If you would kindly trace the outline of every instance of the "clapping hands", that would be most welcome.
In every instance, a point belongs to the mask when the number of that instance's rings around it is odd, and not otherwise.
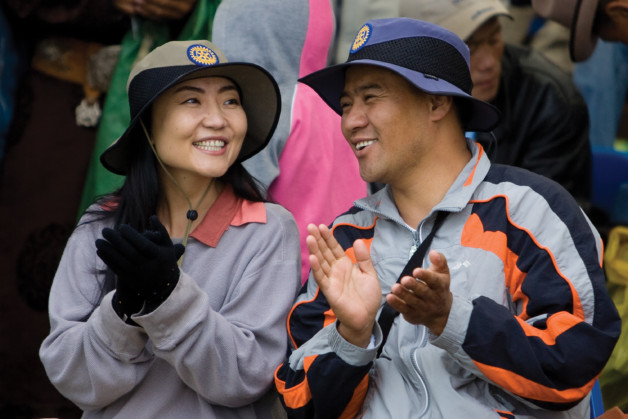
[[[429,254],[431,265],[428,269],[418,268],[413,269],[412,276],[406,276],[402,278],[400,283],[395,284],[391,289],[391,293],[386,296],[387,303],[400,312],[406,321],[413,324],[422,324],[426,326],[436,335],[440,335],[445,328],[452,304],[453,298],[450,288],[450,274],[446,259],[443,254],[432,250]]]
[[[118,281],[114,298],[114,307],[120,304],[125,315],[129,316],[137,311],[138,299],[147,304],[146,311],[151,311],[164,301],[171,293],[178,281],[180,273],[177,262],[184,252],[184,246],[180,244],[174,245],[171,240],[165,227],[161,224],[156,216],[152,216],[148,222],[148,228],[143,234],[128,225],[122,225],[116,230],[109,228],[102,229],[103,239],[96,239],[97,254],[118,277]]]

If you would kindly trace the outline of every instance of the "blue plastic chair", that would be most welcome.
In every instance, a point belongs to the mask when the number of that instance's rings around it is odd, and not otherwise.
[[[617,202],[618,198],[626,199],[624,194],[619,194],[622,185],[628,183],[628,153],[617,151],[613,149],[601,147],[592,147],[592,169],[593,174],[592,187],[592,204],[596,207],[602,209],[608,216],[615,215],[616,217],[621,215],[616,205],[625,206],[625,203]],[[621,222],[622,220],[615,221]]]
[[[597,380],[591,392],[590,405],[590,418],[594,419],[598,417],[604,413],[604,408],[601,390],[599,382]]]

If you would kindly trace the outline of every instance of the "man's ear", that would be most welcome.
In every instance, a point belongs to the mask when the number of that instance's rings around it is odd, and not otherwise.
[[[453,97],[444,95],[429,95],[431,109],[431,115],[430,119],[433,123],[442,119],[451,111],[453,103]]]

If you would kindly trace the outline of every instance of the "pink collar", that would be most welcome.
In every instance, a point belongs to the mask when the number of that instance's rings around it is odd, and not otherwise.
[[[222,192],[206,214],[202,221],[193,231],[190,235],[205,244],[212,247],[216,247],[220,238],[227,229],[231,226],[239,226],[249,223],[266,223],[266,209],[263,202],[253,202],[237,197],[234,193],[231,185],[225,185]]]

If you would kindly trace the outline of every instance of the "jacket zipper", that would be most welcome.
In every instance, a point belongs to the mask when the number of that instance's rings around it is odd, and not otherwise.
[[[422,377],[422,373],[417,360],[417,354],[420,348],[416,348],[413,352],[411,359],[412,364],[414,368],[420,383],[422,387],[422,390],[425,396],[424,398],[425,402],[417,417],[422,417],[427,412],[429,404],[429,395],[424,381]],[[419,342],[423,343],[426,333],[425,328],[422,328],[422,333],[421,338]]]

